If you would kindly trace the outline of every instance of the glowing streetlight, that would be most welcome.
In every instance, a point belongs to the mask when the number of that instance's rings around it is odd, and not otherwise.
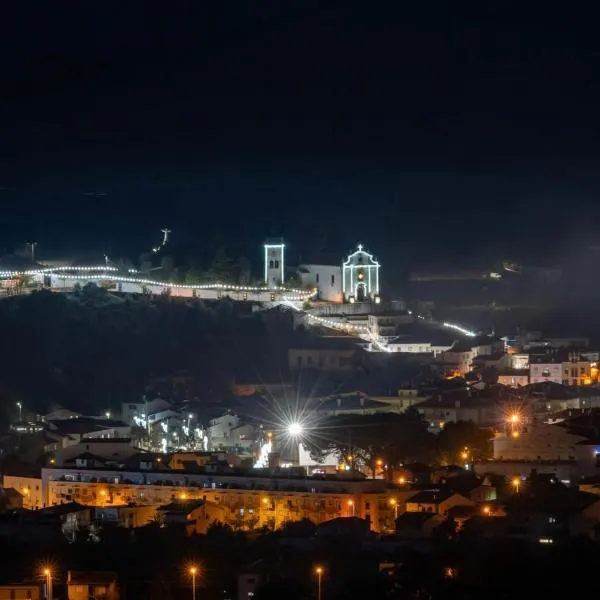
[[[520,478],[516,477],[512,479],[511,484],[515,490],[516,493],[519,493],[521,482]]]
[[[17,402],[16,405],[18,407],[19,411],[19,420],[21,423],[22,419],[22,404],[21,402]]]
[[[196,596],[196,575],[198,571],[197,567],[196,566],[192,566],[189,568],[189,572],[192,578],[192,600],[195,600]]]
[[[398,481],[400,485],[404,485],[406,482],[406,478],[402,476],[401,476]]]
[[[482,509],[483,514],[484,514],[487,516],[489,516],[491,512],[491,511],[490,507],[486,505]]]
[[[43,570],[43,574],[46,580],[46,590],[47,600],[52,600],[53,595],[52,586],[52,573],[50,568],[46,566]]]
[[[348,507],[351,512],[353,517],[355,516],[355,506],[354,501],[350,499],[350,500],[347,501]]]
[[[520,422],[520,416],[516,413],[515,413],[511,415],[509,420],[512,424],[516,424]]]
[[[296,437],[302,434],[303,430],[302,424],[298,423],[291,423],[287,428],[288,434],[293,437]]]
[[[317,588],[318,586],[317,592],[318,590],[317,600],[321,600],[322,594],[322,578],[324,571],[323,567],[319,566],[318,565],[315,569],[315,573],[317,577]]]
[[[394,498],[393,498],[389,500],[390,505],[393,506],[394,510],[394,515],[396,521],[398,518],[398,503],[396,499]]]

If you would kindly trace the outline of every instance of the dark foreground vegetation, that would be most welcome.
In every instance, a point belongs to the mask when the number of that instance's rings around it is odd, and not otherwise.
[[[183,531],[151,525],[141,529],[105,528],[99,531],[96,543],[83,533],[75,543],[57,542],[46,545],[37,541],[17,543],[6,538],[2,540],[3,560],[0,566],[0,579],[15,581],[39,577],[43,565],[51,565],[55,574],[55,591],[60,595],[67,570],[105,570],[117,572],[122,599],[171,600],[191,597],[191,584],[188,573],[189,565],[198,565],[199,599],[206,600],[236,598],[238,576],[241,572],[260,573],[260,584],[254,599],[313,599],[318,595],[314,568],[319,564],[323,569],[323,600],[359,599],[460,598],[525,599],[583,593],[591,594],[600,591],[596,570],[600,560],[600,548],[592,541],[577,539],[550,548],[515,540],[494,542],[450,540],[436,540],[426,548],[400,547],[391,541],[299,536],[297,527],[287,532],[248,535],[234,532],[225,527],[215,527],[205,536],[186,537]]]

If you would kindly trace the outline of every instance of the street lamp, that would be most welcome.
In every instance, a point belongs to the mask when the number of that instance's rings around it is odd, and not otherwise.
[[[398,503],[396,499],[395,498],[391,498],[389,502],[392,507],[393,505],[395,520],[399,519],[398,518]]]
[[[303,426],[299,423],[296,422],[289,424],[287,428],[288,434],[292,437],[296,437],[301,435],[303,431]]]
[[[354,518],[355,514],[354,501],[350,499],[347,503],[349,508],[349,510],[351,510],[352,515]]]
[[[520,478],[516,477],[514,478],[513,478],[511,483],[516,493],[519,493],[520,486],[521,482]]]
[[[22,419],[22,404],[21,402],[17,402],[16,404],[19,409],[19,420],[21,423]]]
[[[317,600],[321,600],[322,596],[322,578],[324,571],[323,567],[319,566],[315,567],[315,571],[317,578],[317,592],[318,590]]]
[[[196,566],[192,566],[189,568],[189,572],[192,578],[192,600],[196,600],[196,575],[198,571],[197,567]]]
[[[52,600],[53,593],[52,592],[52,576],[51,569],[47,567],[46,566],[43,570],[43,574],[46,580],[46,594],[47,600]]]

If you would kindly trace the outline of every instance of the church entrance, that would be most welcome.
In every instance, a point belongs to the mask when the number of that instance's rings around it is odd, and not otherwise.
[[[366,294],[365,285],[364,283],[360,283],[357,285],[356,292],[356,301],[359,302],[365,302],[366,298]]]

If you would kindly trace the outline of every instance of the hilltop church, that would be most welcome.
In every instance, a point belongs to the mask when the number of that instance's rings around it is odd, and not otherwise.
[[[301,262],[296,269],[297,274],[304,285],[316,288],[318,292],[318,299],[326,302],[341,303],[380,302],[380,264],[373,255],[366,250],[361,243],[358,247],[337,265],[330,261],[321,260]],[[285,271],[284,259],[285,255],[285,245],[282,239],[267,241],[264,245],[264,280],[266,285],[273,289],[284,285]]]

